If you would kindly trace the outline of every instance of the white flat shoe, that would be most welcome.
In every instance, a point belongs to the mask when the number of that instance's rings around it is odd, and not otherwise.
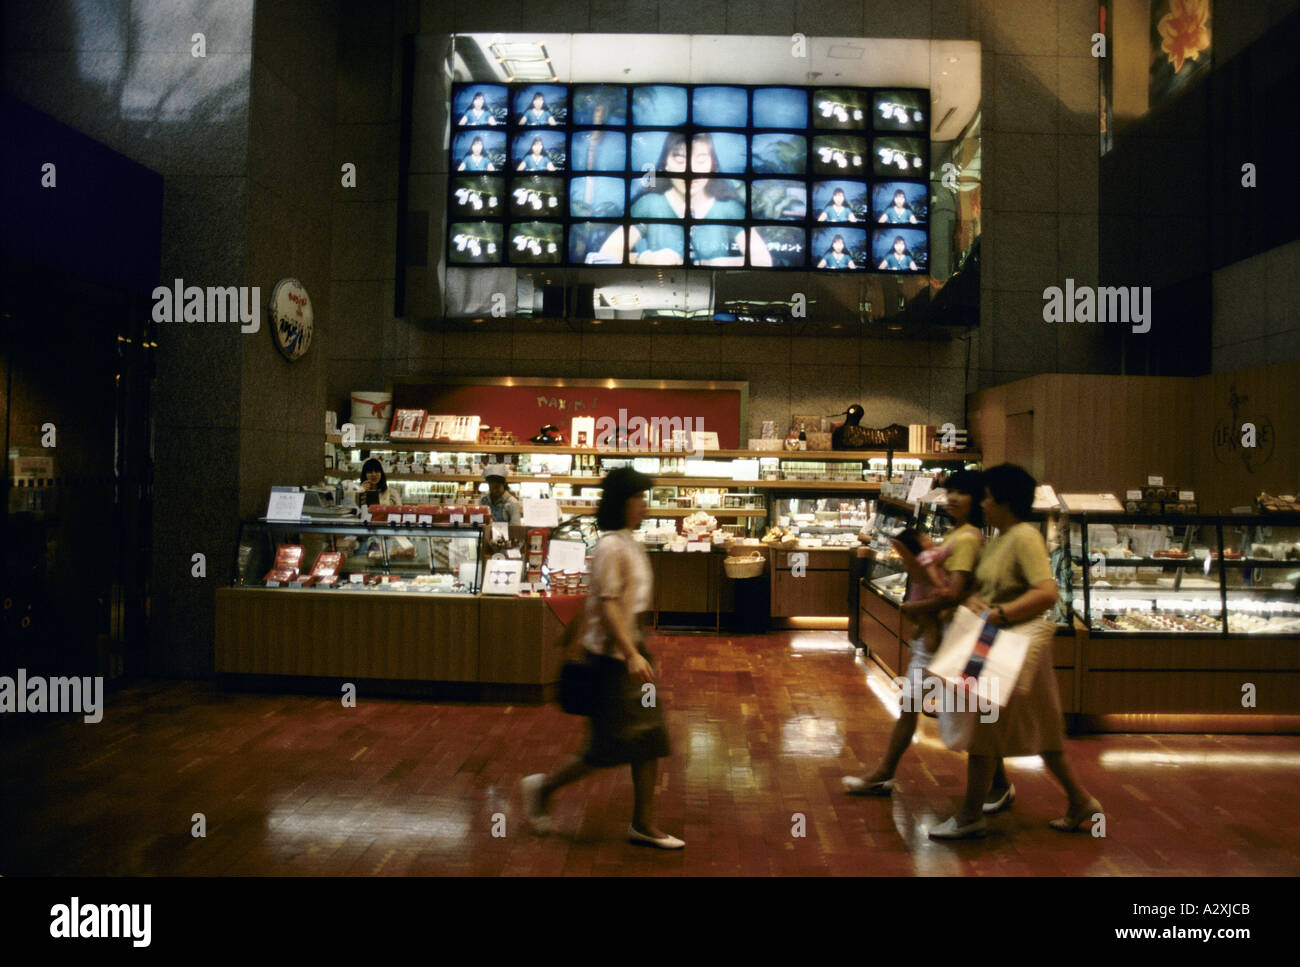
[[[843,776],[842,785],[847,794],[861,796],[890,796],[895,787],[896,781],[892,779],[869,782],[864,779],[853,776]]]
[[[987,832],[987,824],[982,816],[969,825],[959,826],[955,816],[949,818],[938,826],[930,830],[928,834],[930,838],[941,840],[956,840],[983,837]]]
[[[666,835],[660,838],[655,838],[639,832],[629,824],[628,833],[629,841],[636,844],[650,845],[661,849],[670,850],[682,849],[686,845],[684,841],[670,835]]]
[[[982,809],[985,815],[990,815],[1001,811],[1009,807],[1015,800],[1015,788],[1013,784],[1010,784],[1001,797],[993,801],[983,803]]]
[[[522,779],[520,785],[527,822],[534,833],[541,835],[551,834],[555,831],[553,820],[547,815],[540,811],[540,788],[546,778],[546,774],[533,774]]]

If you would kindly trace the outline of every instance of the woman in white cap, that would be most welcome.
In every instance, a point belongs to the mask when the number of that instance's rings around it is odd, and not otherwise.
[[[507,489],[507,477],[494,467],[491,472],[486,473],[484,478],[488,485],[488,493],[481,498],[481,505],[491,509],[493,521],[514,524],[521,524],[522,508],[519,499]]]

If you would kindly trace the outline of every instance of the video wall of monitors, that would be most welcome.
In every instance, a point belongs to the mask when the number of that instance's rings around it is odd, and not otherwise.
[[[929,90],[831,87],[750,87],[725,85],[455,84],[452,92],[447,260],[449,265],[676,266],[819,270],[834,272],[925,273],[929,267]]]

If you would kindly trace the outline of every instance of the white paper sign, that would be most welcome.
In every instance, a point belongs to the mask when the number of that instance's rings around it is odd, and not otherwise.
[[[758,459],[739,459],[732,462],[732,480],[737,481],[759,481],[760,464]]]
[[[687,447],[693,447],[694,451],[719,450],[719,440],[717,431],[696,431],[688,437]]]
[[[1164,486],[1164,480],[1163,476],[1148,476],[1148,486],[1153,486],[1157,487]]]
[[[353,573],[349,575],[349,582],[352,584],[362,584],[364,581],[364,574],[360,573]]]
[[[305,495],[302,491],[295,492],[273,491],[270,497],[266,514],[268,520],[282,520],[300,521]]]
[[[491,539],[495,542],[505,542],[509,540],[509,524],[506,522],[497,522],[493,521],[491,524]]]
[[[433,516],[430,514],[419,514],[417,524],[427,524],[431,525],[433,522]]]
[[[913,503],[919,500],[927,494],[933,487],[933,481],[930,477],[918,476],[912,480],[907,495],[905,499],[907,503]]]
[[[460,514],[453,514],[449,515],[449,524],[464,524],[464,513]]]
[[[707,552],[711,550],[712,545],[710,541],[687,541],[686,548],[686,552]]]
[[[418,514],[412,513],[402,514],[402,523],[415,525],[418,521]]]
[[[506,550],[506,557],[509,559],[518,560],[522,561],[522,554],[520,548],[511,548]]]
[[[1195,501],[1195,496],[1194,491],[1179,491],[1178,498],[1179,501]]]
[[[522,523],[527,526],[540,527],[555,527],[559,525],[559,501],[554,498],[523,498]]]
[[[1126,490],[1126,500],[1137,500],[1139,501],[1143,499],[1142,492],[1139,488],[1138,490]]]
[[[579,572],[584,568],[586,554],[586,544],[580,541],[556,540],[549,543],[548,566],[552,572],[558,571]]]
[[[486,564],[482,593],[497,595],[514,595],[519,592],[522,566],[522,561],[501,559],[490,559]]]

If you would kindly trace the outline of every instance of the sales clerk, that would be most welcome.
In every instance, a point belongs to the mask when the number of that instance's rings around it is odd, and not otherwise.
[[[514,524],[521,524],[522,508],[519,499],[507,489],[505,476],[493,473],[485,475],[484,479],[488,484],[488,492],[481,500],[481,505],[491,509],[493,521]]]
[[[365,506],[383,505],[390,506],[400,505],[401,501],[395,489],[388,485],[386,474],[380,461],[371,457],[363,465],[360,482],[362,488],[361,503]]]

